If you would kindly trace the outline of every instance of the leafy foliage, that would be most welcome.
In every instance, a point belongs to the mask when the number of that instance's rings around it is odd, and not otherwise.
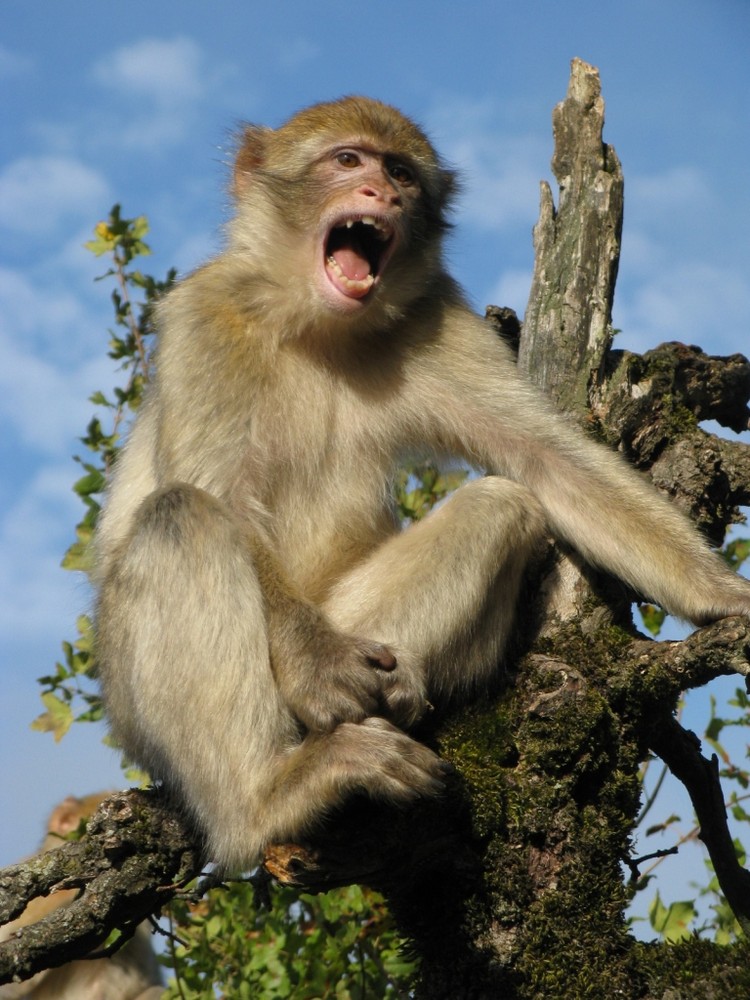
[[[92,567],[92,546],[93,534],[108,474],[115,463],[123,432],[127,428],[128,418],[139,406],[149,375],[150,350],[154,335],[152,320],[153,307],[157,299],[173,282],[176,273],[172,269],[161,282],[131,266],[138,257],[150,254],[150,248],[143,240],[149,229],[146,217],[122,218],[119,205],[115,205],[106,221],[99,222],[94,229],[95,239],[84,245],[95,255],[108,257],[111,265],[97,280],[114,279],[116,286],[112,293],[115,328],[109,331],[109,357],[118,362],[125,375],[125,384],[114,389],[112,400],[100,391],[95,392],[89,399],[108,416],[106,430],[99,415],[92,418],[81,441],[92,455],[88,460],[75,456],[84,473],[72,487],[84,504],[85,512],[75,529],[75,539],[62,560],[62,568],[89,573]],[[43,689],[41,695],[45,710],[32,724],[35,729],[52,733],[58,741],[75,721],[92,721],[102,718],[101,698],[90,683],[97,676],[93,647],[93,625],[88,615],[81,615],[77,621],[78,635],[74,642],[63,642],[63,662],[56,663],[55,672],[39,679]],[[140,290],[143,299],[133,302],[131,290]]]
[[[181,943],[174,945],[171,960],[179,978],[170,985],[168,997],[212,1000],[218,994],[232,998],[283,997],[292,1000],[324,1000],[366,1000],[404,996],[413,976],[416,964],[406,957],[382,897],[356,885],[317,896],[301,895],[282,889],[275,890],[268,908],[258,904],[253,887],[246,882],[233,885],[230,890],[215,890],[197,904],[173,904],[170,915]]]

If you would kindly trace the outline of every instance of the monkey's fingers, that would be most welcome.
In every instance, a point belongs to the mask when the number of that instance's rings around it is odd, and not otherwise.
[[[372,642],[360,642],[359,647],[362,653],[371,664],[378,669],[386,671],[393,671],[397,665],[397,661],[395,656],[388,647],[380,643]]]
[[[365,756],[375,768],[366,789],[370,795],[381,795],[394,801],[407,802],[420,797],[439,795],[444,791],[446,777],[452,770],[451,765],[440,758],[426,746],[414,740],[381,717],[370,717],[357,726],[361,734]]]

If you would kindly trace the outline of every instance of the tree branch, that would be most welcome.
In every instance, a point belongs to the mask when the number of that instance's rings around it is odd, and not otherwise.
[[[700,741],[693,733],[685,730],[673,718],[659,720],[650,739],[651,748],[668,766],[671,771],[685,786],[689,794],[700,825],[700,835],[709,853],[720,887],[746,935],[750,936],[750,873],[742,868],[738,861],[729,829],[719,777],[718,760],[714,754],[709,762],[700,752]]]
[[[592,371],[596,372],[612,341],[611,310],[619,260],[623,205],[623,180],[621,168],[613,148],[603,143],[604,108],[598,71],[579,59],[573,59],[567,96],[553,111],[555,146],[552,168],[559,185],[559,206],[556,211],[549,185],[542,181],[540,215],[534,230],[535,267],[519,353],[519,367],[563,409],[582,415],[587,408]]]
[[[115,927],[123,929],[123,943],[142,920],[157,912],[200,872],[200,849],[191,830],[159,793],[133,790],[115,794],[104,801],[91,819],[84,838],[0,872],[0,924],[17,917],[31,900],[59,889],[81,888],[81,895],[70,904],[58,908],[38,922],[21,928],[0,945],[0,983],[29,978],[35,973],[86,956],[103,943]]]
[[[703,686],[718,676],[743,675],[747,684],[750,676],[750,621],[740,617],[725,618],[697,631],[681,641],[636,640],[625,651],[624,661],[628,671],[636,671],[653,691],[656,700],[660,700],[666,695],[677,695],[683,691]]]

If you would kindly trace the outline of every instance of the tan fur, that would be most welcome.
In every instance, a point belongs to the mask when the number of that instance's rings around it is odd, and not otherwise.
[[[356,789],[397,801],[438,790],[443,772],[438,758],[397,729],[417,721],[431,700],[470,690],[496,667],[510,630],[524,565],[547,530],[670,611],[697,623],[750,610],[750,587],[708,550],[691,526],[618,458],[583,438],[522,380],[506,347],[470,309],[442,266],[441,245],[452,181],[423,134],[396,110],[355,97],[302,112],[278,131],[250,128],[239,152],[234,184],[238,205],[225,252],[179,285],[162,304],[156,380],[116,472],[98,534],[98,635],[102,682],[114,732],[131,756],[180,793],[207,835],[211,855],[226,867],[252,866],[268,842],[296,836]],[[388,483],[405,457],[453,455],[493,474],[465,486],[425,521],[399,533],[390,506]],[[392,254],[369,293],[359,298],[335,288],[324,263],[331,224],[372,215],[393,237]]]
[[[151,945],[151,933],[148,924],[143,924],[137,930],[133,938],[111,958],[74,961],[60,967],[41,972],[25,982],[0,985],[0,1000],[155,1000],[164,993],[159,965]],[[80,798],[69,796],[56,806],[49,817],[46,835],[39,853],[59,848],[65,837],[77,829],[80,823],[92,815],[107,793],[97,793]],[[18,918],[0,928],[0,941],[7,941],[19,930],[40,920],[59,907],[68,904],[77,896],[77,890],[62,890],[49,896],[35,898]]]

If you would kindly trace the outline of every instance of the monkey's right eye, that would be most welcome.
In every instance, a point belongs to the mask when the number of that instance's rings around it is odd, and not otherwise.
[[[352,168],[358,166],[360,163],[360,159],[357,154],[351,151],[345,150],[336,154],[336,161],[342,166],[346,168]]]

